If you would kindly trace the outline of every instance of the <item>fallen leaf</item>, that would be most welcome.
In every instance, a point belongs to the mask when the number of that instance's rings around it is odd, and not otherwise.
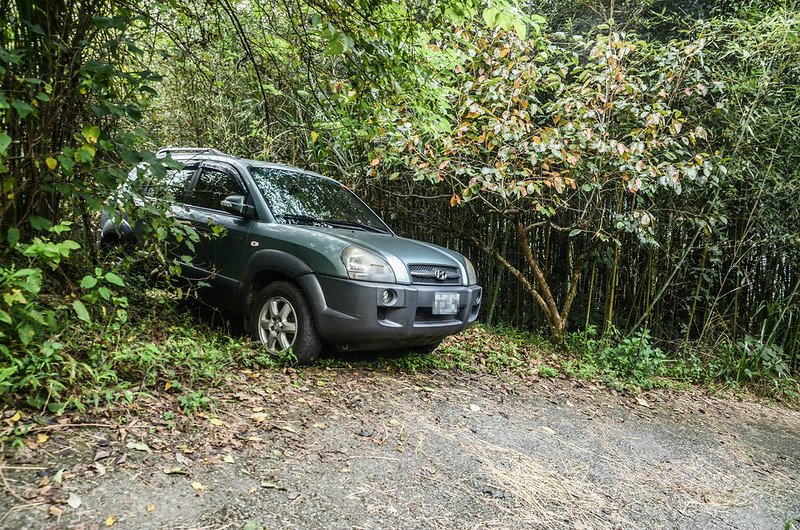
[[[551,428],[544,426],[543,425],[542,430],[549,434],[554,435],[557,433]]]
[[[188,458],[181,453],[176,453],[175,458],[177,462],[186,466],[190,466],[193,463],[191,459]]]
[[[275,483],[267,481],[263,481],[262,480],[261,485],[262,488],[271,489],[281,490],[285,491],[285,488],[284,488],[280,486]]]
[[[254,493],[259,490],[258,489],[258,488],[254,486],[253,486],[249,489],[249,493]]]
[[[38,444],[42,444],[46,442],[49,438],[49,436],[48,435],[43,433],[38,433],[36,439]]]
[[[215,426],[221,427],[225,425],[223,421],[217,418],[213,418],[209,420],[210,423]]]
[[[481,407],[476,404],[470,404],[470,406],[469,407],[472,412],[477,412],[481,411]]]
[[[102,476],[105,475],[106,471],[106,467],[99,463],[100,462],[96,462],[91,466],[95,471],[95,472],[98,476]]]
[[[18,422],[21,418],[22,417],[20,412],[18,411],[16,411],[12,417],[8,420],[10,423],[14,423]]]
[[[63,468],[56,472],[56,473],[53,477],[53,481],[57,484],[61,484],[63,480],[64,476],[65,468],[64,470]]]
[[[64,512],[64,510],[56,506],[52,505],[49,508],[49,514],[57,518],[62,516]]]
[[[259,423],[263,422],[268,418],[268,414],[263,412],[259,412],[251,415],[251,418],[254,422]]]
[[[105,520],[105,524],[108,528],[109,527],[113,526],[117,521],[117,516],[115,515],[111,515]]]
[[[189,474],[188,470],[187,470],[180,466],[172,466],[170,467],[166,467],[162,469],[163,473],[168,474],[174,474],[187,475]]]
[[[82,504],[82,501],[79,496],[78,496],[74,493],[70,493],[70,494],[66,502],[71,508],[75,509],[79,508]]]
[[[204,491],[205,487],[202,483],[198,482],[193,482],[192,481],[191,486],[195,491],[201,492],[199,491]]]
[[[350,468],[348,467],[342,467],[340,471],[343,473],[348,473],[350,472]]]
[[[125,446],[129,449],[132,449],[140,451],[144,451],[150,453],[151,451],[150,447],[145,443],[142,443],[130,442]]]
[[[96,461],[107,458],[111,456],[111,455],[110,451],[98,450],[94,457],[94,461]]]
[[[233,455],[229,454],[227,454],[223,457],[223,461],[227,463],[234,463],[234,459]]]
[[[637,397],[636,400],[639,405],[647,408],[651,408],[651,406],[647,401],[640,397]]]
[[[155,508],[154,504],[149,504],[146,506],[146,510],[149,514],[149,512],[153,512],[155,509]]]
[[[275,424],[274,427],[281,430],[295,434],[298,432],[295,428],[288,424],[284,426],[279,425]]]

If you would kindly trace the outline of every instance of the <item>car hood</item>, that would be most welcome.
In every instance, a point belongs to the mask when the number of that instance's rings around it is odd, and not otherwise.
[[[307,228],[317,231],[339,240],[347,245],[354,245],[370,251],[385,259],[393,267],[398,283],[410,284],[411,280],[408,271],[408,264],[434,265],[456,267],[460,270],[463,279],[467,277],[464,258],[458,253],[436,245],[411,239],[386,234],[354,230],[314,227]]]

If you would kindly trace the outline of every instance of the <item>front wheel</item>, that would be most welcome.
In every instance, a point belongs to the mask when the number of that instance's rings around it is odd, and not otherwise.
[[[317,332],[309,305],[304,295],[297,286],[288,282],[274,282],[263,288],[256,297],[251,320],[251,335],[264,346],[268,353],[279,356],[290,349],[300,364],[312,363],[318,356],[322,348],[322,342]]]

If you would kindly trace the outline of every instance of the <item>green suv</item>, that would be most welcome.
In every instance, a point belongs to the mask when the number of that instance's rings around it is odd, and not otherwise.
[[[243,316],[247,330],[273,354],[291,349],[299,362],[313,362],[324,346],[353,351],[407,348],[431,352],[443,338],[467,328],[478,316],[482,293],[471,262],[461,254],[435,245],[399,237],[355,194],[335,180],[294,167],[239,158],[210,149],[170,148],[158,152],[183,164],[180,170],[169,170],[166,184],[177,199],[171,211],[201,232],[222,233],[196,243],[192,266],[182,268],[186,278],[209,283],[200,294],[211,304]],[[103,213],[98,235],[101,243],[136,238],[136,230],[111,212]],[[131,171],[132,179],[141,168]]]

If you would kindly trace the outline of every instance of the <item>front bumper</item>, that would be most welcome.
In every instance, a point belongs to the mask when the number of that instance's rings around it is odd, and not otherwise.
[[[376,283],[309,274],[301,277],[297,280],[308,296],[320,336],[338,349],[359,350],[401,348],[428,345],[464,329],[477,319],[483,291],[480,286],[424,285],[405,285]],[[451,315],[438,315],[433,313],[435,293],[459,293],[458,313]],[[381,296],[386,289],[394,291],[394,299],[389,303],[383,303]]]

